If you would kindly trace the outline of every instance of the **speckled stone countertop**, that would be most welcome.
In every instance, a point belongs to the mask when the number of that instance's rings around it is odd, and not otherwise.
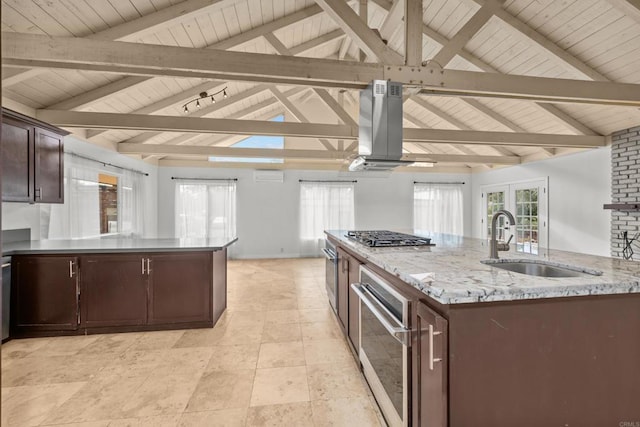
[[[195,238],[181,239],[147,239],[125,238],[103,238],[97,239],[51,240],[24,241],[6,244],[2,247],[3,256],[25,254],[60,254],[83,253],[109,253],[132,252],[169,252],[192,251],[213,251],[222,249],[234,243],[238,239],[199,239]]]
[[[482,240],[445,235],[424,236],[431,237],[436,246],[422,247],[369,248],[345,237],[346,231],[325,231],[329,235],[339,241],[341,245],[443,304],[450,304],[549,298],[592,295],[640,293],[640,262],[561,251],[549,251],[546,257],[517,253],[513,244],[509,252],[498,252],[502,262],[516,260],[541,261],[560,266],[565,266],[603,274],[599,275],[582,274],[578,277],[548,278],[532,276],[496,268],[480,262],[488,259],[488,243]],[[427,280],[423,281],[419,277],[426,274]]]

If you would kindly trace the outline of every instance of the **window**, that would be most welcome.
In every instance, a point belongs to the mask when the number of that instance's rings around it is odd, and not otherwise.
[[[547,247],[548,236],[547,217],[547,179],[522,182],[499,186],[490,186],[484,187],[482,195],[484,202],[483,206],[484,238],[490,238],[490,227],[493,214],[501,209],[507,209],[513,214],[516,220],[515,230],[510,229],[504,216],[499,217],[497,228],[497,240],[508,241],[514,231],[513,236],[516,252],[527,253],[537,255],[544,252]]]
[[[457,235],[463,235],[463,200],[462,189],[460,185],[450,184],[424,184],[416,183],[414,186],[414,222],[413,227],[416,232],[429,233],[441,233]]]
[[[41,212],[42,235],[49,239],[69,239],[97,237],[108,234],[131,235],[140,236],[144,234],[143,174],[122,169],[117,172],[106,172],[102,163],[66,153],[64,182],[65,192],[65,203],[60,205],[43,205]]]
[[[324,230],[333,229],[354,229],[354,183],[300,182],[300,234],[303,245],[303,253],[308,254],[317,254],[324,239]]]
[[[232,145],[232,147],[243,148],[266,149],[284,149],[284,136],[257,136],[252,136],[242,140]],[[283,163],[283,158],[271,158],[235,157],[222,157],[212,156],[208,158],[210,162],[237,162],[260,163]],[[284,122],[284,115],[279,115],[269,121]]]
[[[236,238],[236,182],[231,182],[202,184],[198,183],[184,183],[176,185],[176,197],[175,234],[177,238],[220,238],[226,240]]]

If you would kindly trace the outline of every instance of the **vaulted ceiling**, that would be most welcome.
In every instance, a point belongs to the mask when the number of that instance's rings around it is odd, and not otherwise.
[[[70,130],[91,142],[163,165],[210,166],[208,156],[257,157],[284,157],[285,163],[272,167],[342,169],[356,153],[359,91],[373,79],[389,79],[404,83],[404,145],[406,159],[437,162],[434,171],[465,170],[515,164],[604,146],[610,133],[640,124],[640,0],[356,0],[58,0],[2,0],[2,104]],[[248,135],[285,135],[285,150],[243,149],[231,146]],[[216,104],[208,96],[185,112],[183,105],[205,91],[209,96],[226,88],[227,98],[215,94]],[[286,119],[283,123],[267,121],[284,112]]]

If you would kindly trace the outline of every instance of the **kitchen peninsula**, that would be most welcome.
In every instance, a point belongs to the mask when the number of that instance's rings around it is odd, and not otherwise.
[[[43,336],[205,327],[212,327],[226,308],[226,276],[227,248],[238,239],[149,239],[103,238],[97,239],[28,241],[12,243],[3,247],[3,254],[12,256],[11,337]]]
[[[365,266],[408,300],[410,337],[407,354],[409,402],[408,417],[413,425],[457,426],[476,425],[507,426],[605,426],[640,419],[640,264],[630,261],[551,250],[546,257],[501,251],[502,262],[515,260],[549,264],[583,271],[576,277],[549,278],[516,273],[486,264],[489,248],[483,240],[439,235],[431,236],[434,247],[369,248],[351,240],[341,231],[327,231],[327,237],[338,248],[339,282],[347,311],[344,331],[353,349],[358,349],[358,330],[364,330],[355,312],[361,305],[349,285],[358,282],[361,266]]]

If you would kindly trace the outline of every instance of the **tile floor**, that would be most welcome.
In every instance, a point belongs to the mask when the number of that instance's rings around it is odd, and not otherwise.
[[[14,340],[2,346],[2,409],[1,414],[2,426],[75,426],[79,427],[170,426],[380,426],[384,423],[330,310],[324,289],[324,259],[319,259],[229,261],[228,268],[228,309],[213,329],[187,330]]]

